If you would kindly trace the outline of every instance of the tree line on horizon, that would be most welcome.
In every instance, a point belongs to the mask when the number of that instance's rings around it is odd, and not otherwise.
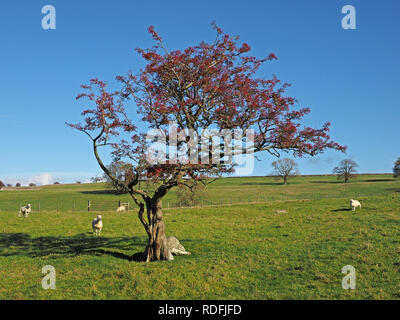
[[[6,188],[11,188],[15,187],[16,188],[23,187],[21,183],[19,182],[18,182],[14,185],[7,183],[7,184],[0,180],[0,190]],[[35,187],[38,185],[34,183],[30,183],[26,186],[31,187]],[[60,184],[59,182],[55,182],[52,184]]]
[[[271,175],[279,179],[283,179],[283,183],[286,184],[290,177],[299,176],[300,172],[297,163],[292,159],[288,158],[284,158],[271,162],[274,169]],[[356,162],[350,159],[343,159],[338,166],[333,169],[333,174],[337,175],[338,180],[344,180],[345,183],[349,181],[357,173],[357,169],[359,166]],[[133,169],[130,164],[120,161],[113,161],[108,167],[112,172],[128,185],[134,176]],[[104,174],[103,177],[91,177],[91,182],[96,183],[106,181],[107,187],[115,189],[118,193],[124,194],[124,190],[118,185],[114,185],[113,181]],[[394,162],[393,173],[393,177],[396,178],[400,177],[400,157]],[[179,193],[186,195],[182,198],[199,198],[186,192],[181,189]],[[0,189],[9,188],[14,186],[10,184],[7,184],[0,180]],[[21,187],[21,183],[17,182],[15,185],[16,188]],[[28,186],[33,187],[38,186],[31,182]],[[52,184],[56,185],[61,184],[57,181]],[[82,182],[78,181],[75,183],[79,184]]]
[[[272,162],[273,169],[272,175],[279,179],[283,179],[283,183],[287,184],[288,179],[291,177],[300,175],[297,163],[293,159],[285,158]],[[346,183],[352,178],[354,177],[357,172],[357,168],[360,166],[356,162],[351,159],[345,159],[340,162],[338,166],[334,167],[332,173],[337,176],[338,180],[342,180]],[[393,169],[393,177],[396,178],[400,177],[400,156],[395,162]]]

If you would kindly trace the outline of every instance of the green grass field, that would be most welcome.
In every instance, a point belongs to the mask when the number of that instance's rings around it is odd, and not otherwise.
[[[393,180],[390,175],[360,175],[349,183],[341,183],[331,176],[311,176],[294,178],[285,186],[271,178],[228,178],[219,180],[209,186],[202,208],[171,208],[177,204],[175,192],[171,192],[164,200],[165,216],[167,235],[175,235],[192,255],[188,256],[177,256],[174,261],[148,263],[128,261],[128,257],[144,250],[147,238],[134,210],[119,214],[111,207],[100,211],[103,217],[104,227],[101,237],[91,235],[91,221],[102,207],[96,207],[93,212],[86,212],[87,199],[96,204],[125,202],[129,198],[106,192],[103,184],[59,185],[0,192],[0,299],[400,299],[400,181]],[[44,265],[53,265],[56,270],[56,290],[43,290],[41,284],[43,275],[41,271]],[[341,285],[343,275],[341,271],[346,264],[356,268],[356,290],[344,290]],[[18,207],[29,202],[33,204],[33,210],[29,218],[17,218]],[[350,198],[361,200],[363,207],[355,212],[348,210]],[[276,213],[284,209],[288,213]]]

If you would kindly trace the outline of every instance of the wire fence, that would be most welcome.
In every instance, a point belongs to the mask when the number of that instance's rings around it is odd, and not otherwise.
[[[0,201],[0,211],[14,211],[18,212],[21,207],[31,204],[32,208],[32,211],[41,212],[79,212],[87,210],[87,201],[78,200],[76,201],[66,201],[61,199],[57,201],[53,201],[34,199],[20,199],[22,200],[10,201]]]
[[[137,208],[133,202],[118,200],[85,200],[81,199],[77,200],[69,200],[60,198],[56,200],[42,199],[20,199],[12,201],[0,201],[0,211],[14,211],[18,212],[21,207],[31,203],[32,211],[41,212],[75,212],[92,211],[96,212],[105,211],[116,211],[119,206],[124,206],[126,211],[136,210]],[[227,206],[244,204],[267,203],[274,201],[309,200],[317,200],[337,198],[347,198],[345,193],[338,192],[331,194],[302,194],[294,195],[292,194],[256,195],[229,197],[225,196],[218,199],[201,199],[193,201],[183,200],[171,200],[167,199],[163,200],[163,209],[192,208],[197,208],[219,206]],[[356,197],[361,195],[354,194]]]
[[[104,201],[78,200],[74,200],[70,201],[61,199],[53,201],[36,199],[21,199],[23,200],[9,201],[0,201],[0,211],[14,211],[18,212],[21,207],[31,203],[32,211],[41,212],[71,212],[94,211],[112,211],[116,210],[119,206],[124,206],[126,211],[132,210],[131,203],[113,200]]]

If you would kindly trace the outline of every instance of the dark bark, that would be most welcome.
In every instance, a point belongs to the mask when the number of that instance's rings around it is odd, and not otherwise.
[[[170,254],[169,249],[167,243],[166,233],[166,229],[165,224],[163,220],[162,205],[161,199],[153,199],[148,202],[147,207],[147,214],[149,223],[148,228],[148,244],[145,251],[146,262],[163,260],[167,260]]]
[[[144,253],[146,262],[162,260],[169,260],[171,253],[167,243],[166,228],[163,218],[162,207],[162,199],[169,189],[165,186],[160,186],[156,191],[153,197],[143,197],[145,201],[145,205],[136,201],[134,194],[130,194],[138,204],[140,208],[138,215],[139,219],[144,227],[148,237],[148,244]],[[147,221],[144,217],[144,212],[146,209]]]

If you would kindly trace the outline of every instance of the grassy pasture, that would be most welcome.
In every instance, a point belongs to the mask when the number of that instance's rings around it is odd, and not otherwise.
[[[137,217],[136,210],[119,214],[112,209],[103,211],[104,227],[101,237],[94,237],[91,233],[90,223],[97,212],[86,212],[86,201],[125,201],[129,198],[105,192],[103,184],[59,185],[15,191],[0,191],[0,299],[281,299],[400,299],[400,181],[393,180],[390,175],[360,175],[349,183],[341,183],[331,176],[312,176],[295,178],[285,186],[271,178],[234,178],[222,179],[209,186],[206,199],[228,205],[164,210],[168,235],[175,235],[193,255],[176,257],[172,262],[141,263],[129,261],[129,256],[141,252],[147,243],[145,233]],[[43,290],[41,286],[43,265],[53,265],[57,273],[57,290]],[[357,286],[355,290],[345,290],[341,288],[342,267],[350,264],[356,268]],[[32,214],[26,219],[17,217],[18,206],[28,202],[34,204]],[[363,208],[354,212],[349,210],[348,204],[350,197],[362,201]],[[163,204],[176,202],[175,192],[170,192]],[[35,212],[35,201],[40,201],[42,210]],[[234,204],[247,201],[255,203],[245,204]],[[284,209],[288,213],[276,213]]]

